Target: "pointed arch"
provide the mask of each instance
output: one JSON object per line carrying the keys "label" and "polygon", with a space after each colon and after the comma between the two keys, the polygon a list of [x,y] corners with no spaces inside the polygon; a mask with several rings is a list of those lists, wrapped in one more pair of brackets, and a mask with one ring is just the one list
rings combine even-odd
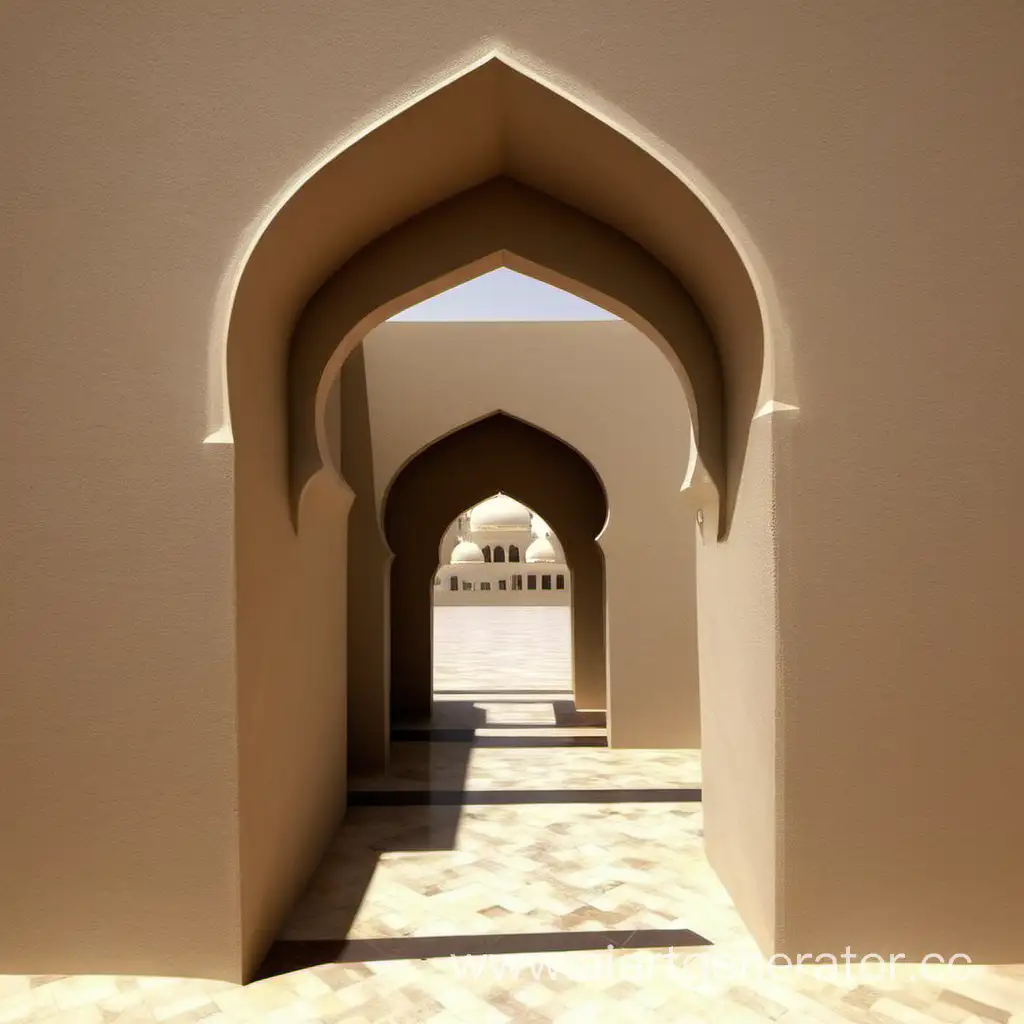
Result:
{"label": "pointed arch", "polygon": [[453,430],[421,450],[405,463],[388,486],[384,502],[384,531],[394,559],[390,566],[391,706],[394,714],[416,718],[430,712],[431,594],[423,584],[436,570],[437,541],[460,511],[502,490],[545,517],[562,541],[568,563],[574,573],[573,612],[574,684],[577,694],[586,694],[584,707],[603,706],[606,692],[604,558],[597,540],[609,512],[604,486],[592,464],[564,440],[515,416],[499,412]]}
{"label": "pointed arch", "polygon": [[[767,362],[758,291],[741,253],[702,198],[664,162],[594,113],[495,56],[409,106],[357,140],[305,181],[280,208],[249,254],[237,288],[228,331],[226,361],[232,429],[236,445],[254,444],[287,470],[294,510],[313,475],[334,465],[329,427],[331,391],[338,366],[369,328],[392,313],[494,265],[510,265],[594,301],[636,324],[665,351],[688,392],[697,437],[690,481],[707,515],[716,515],[723,536],[744,460],[746,440]],[[471,238],[437,233],[461,209],[462,223],[485,205],[489,213]],[[283,405],[279,388],[281,363],[289,367],[287,396]],[[372,293],[353,294],[375,264]],[[604,258],[588,258],[589,245],[598,243]],[[298,318],[301,325],[293,338],[286,333]]]}
{"label": "pointed arch", "polygon": [[368,330],[411,303],[498,264],[512,267],[576,293],[629,320],[662,349],[684,386],[691,412],[697,456],[718,494],[725,489],[723,406],[724,387],[719,358],[708,329],[688,293],[663,265],[625,235],[561,202],[506,177],[498,177],[439,204],[390,231],[349,260],[319,290],[302,313],[293,336],[289,362],[290,445],[293,499],[297,501],[307,483],[321,468],[334,469],[325,416],[330,390],[346,357]]}

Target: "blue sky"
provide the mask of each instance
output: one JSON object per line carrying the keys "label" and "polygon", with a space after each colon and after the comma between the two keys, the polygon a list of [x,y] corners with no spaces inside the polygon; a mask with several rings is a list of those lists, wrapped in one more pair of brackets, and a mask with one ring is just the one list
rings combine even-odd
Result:
{"label": "blue sky", "polygon": [[397,321],[581,321],[618,319],[613,314],[574,295],[506,268],[500,268],[475,278],[403,311],[390,319]]}

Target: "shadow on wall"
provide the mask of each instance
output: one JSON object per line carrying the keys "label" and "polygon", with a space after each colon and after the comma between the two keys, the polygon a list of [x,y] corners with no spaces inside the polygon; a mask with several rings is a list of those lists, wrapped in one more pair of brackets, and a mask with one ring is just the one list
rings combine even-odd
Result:
{"label": "shadow on wall", "polygon": [[375,485],[372,430],[367,385],[364,346],[359,345],[344,365],[340,380],[341,412],[341,468],[355,496],[349,515],[349,551],[346,577],[347,595],[347,615],[348,762],[351,772],[372,772],[382,770],[387,763],[390,714],[390,696],[387,681],[390,675],[389,586],[391,551],[380,528]]}

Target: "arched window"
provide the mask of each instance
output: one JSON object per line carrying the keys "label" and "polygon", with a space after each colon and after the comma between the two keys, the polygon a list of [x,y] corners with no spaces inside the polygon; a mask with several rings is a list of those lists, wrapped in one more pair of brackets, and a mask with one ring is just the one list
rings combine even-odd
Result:
{"label": "arched window", "polygon": [[487,545],[482,548],[482,550],[484,561],[488,563],[492,561],[492,554],[490,545]]}
{"label": "arched window", "polygon": [[520,562],[520,552],[518,546],[514,544],[510,544],[508,550],[508,562]]}
{"label": "arched window", "polygon": [[505,561],[505,551],[503,547],[499,545],[496,545],[493,552],[493,562],[504,563]]}

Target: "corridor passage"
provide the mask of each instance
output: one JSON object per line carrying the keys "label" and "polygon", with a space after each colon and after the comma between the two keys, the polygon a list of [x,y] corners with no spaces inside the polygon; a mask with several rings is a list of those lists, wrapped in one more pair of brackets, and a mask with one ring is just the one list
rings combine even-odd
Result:
{"label": "corridor passage", "polygon": [[435,610],[434,711],[431,720],[395,726],[391,768],[385,775],[350,780],[350,806],[346,821],[266,965],[268,971],[320,962],[564,952],[615,948],[707,947],[710,936],[725,937],[738,926],[734,912],[709,867],[693,854],[701,848],[699,759],[696,751],[609,751],[604,713],[575,711],[571,686],[570,613],[569,607],[484,607],[440,607]]}
{"label": "corridor passage", "polygon": [[447,608],[436,622],[435,711],[429,720],[395,727],[391,767],[381,776],[350,779],[349,810],[325,859],[264,962],[260,980],[245,987],[197,979],[0,977],[0,1021],[46,1020],[61,1024],[102,1022],[393,1024],[549,1024],[677,1022],[861,1022],[865,1024],[971,1024],[1017,1020],[1006,1008],[1024,1003],[1024,968],[959,968],[924,979],[911,964],[890,975],[858,965],[837,978],[765,964],[703,854],[700,757],[697,751],[609,750],[603,713],[576,713],[572,699],[566,608],[530,608],[468,634],[467,609]]}

